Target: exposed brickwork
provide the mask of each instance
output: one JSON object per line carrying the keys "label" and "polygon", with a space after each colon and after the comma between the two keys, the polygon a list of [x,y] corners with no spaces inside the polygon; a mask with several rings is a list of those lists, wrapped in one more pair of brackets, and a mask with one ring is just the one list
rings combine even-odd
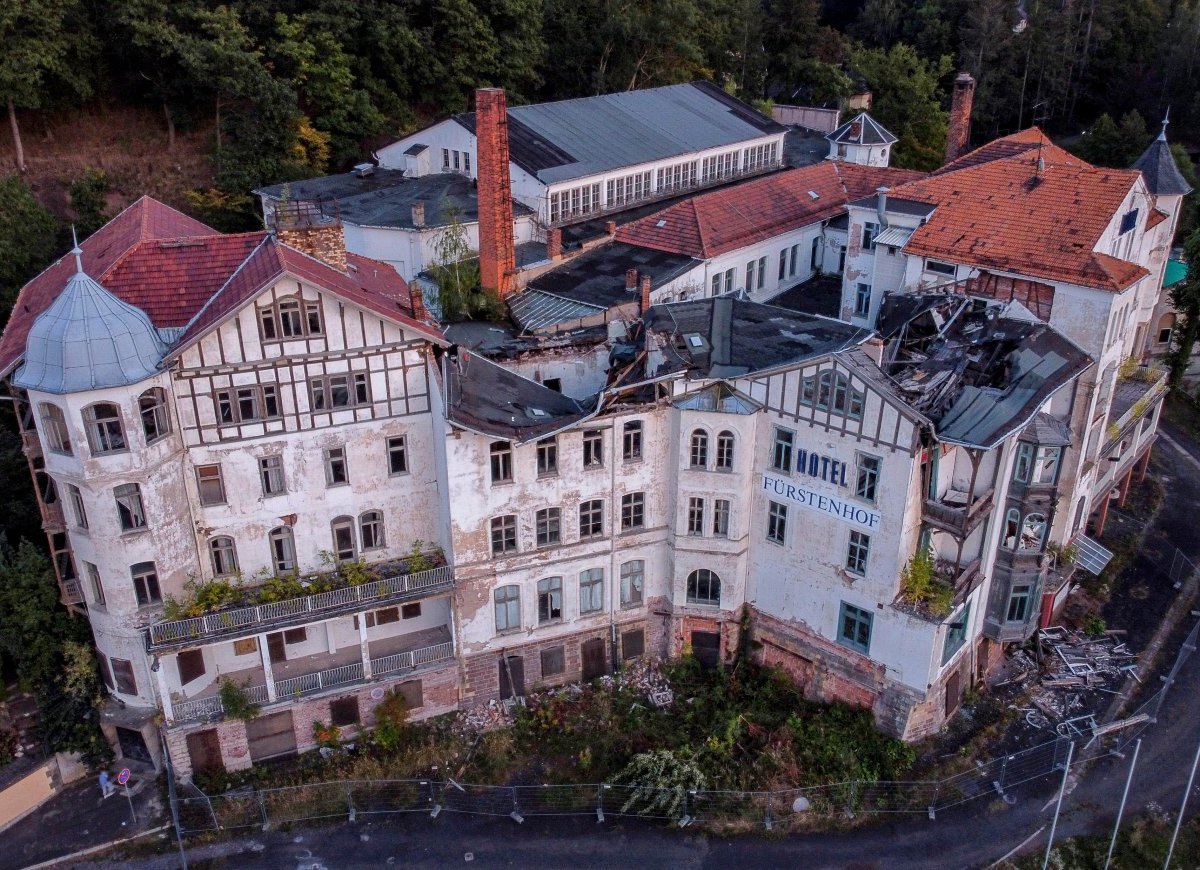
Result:
{"label": "exposed brickwork", "polygon": [[953,161],[966,152],[970,137],[970,128],[975,80],[966,72],[960,72],[955,80],[948,122],[945,163]]}
{"label": "exposed brickwork", "polygon": [[964,288],[966,293],[975,296],[983,296],[1001,301],[1019,301],[1039,318],[1048,323],[1052,311],[1055,294],[1053,285],[1026,279],[1017,279],[984,271],[968,279]]}
{"label": "exposed brickwork", "polygon": [[347,262],[345,240],[342,226],[339,222],[331,225],[311,226],[286,226],[279,224],[277,230],[277,237],[282,243],[311,256],[343,272],[347,271]]}
{"label": "exposed brickwork", "polygon": [[562,232],[560,228],[555,227],[547,230],[547,258],[551,260],[559,260],[562,256]]}
{"label": "exposed brickwork", "polygon": [[482,288],[496,292],[503,298],[515,289],[515,249],[513,235],[513,213],[510,174],[505,90],[497,88],[476,89],[476,126],[478,169],[477,181],[480,249],[480,271]]}

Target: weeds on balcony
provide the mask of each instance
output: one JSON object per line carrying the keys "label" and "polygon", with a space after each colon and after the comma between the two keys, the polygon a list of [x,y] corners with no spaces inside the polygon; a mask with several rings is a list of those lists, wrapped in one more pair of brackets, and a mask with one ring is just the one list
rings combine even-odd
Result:
{"label": "weeds on balcony", "polygon": [[219,691],[219,695],[225,714],[230,718],[249,722],[259,714],[260,706],[252,701],[243,685],[229,679],[221,680]]}
{"label": "weeds on balcony", "polygon": [[934,555],[929,548],[921,548],[905,566],[901,573],[901,598],[907,602],[925,609],[932,615],[939,618],[949,615],[953,606],[953,587],[937,574]]}

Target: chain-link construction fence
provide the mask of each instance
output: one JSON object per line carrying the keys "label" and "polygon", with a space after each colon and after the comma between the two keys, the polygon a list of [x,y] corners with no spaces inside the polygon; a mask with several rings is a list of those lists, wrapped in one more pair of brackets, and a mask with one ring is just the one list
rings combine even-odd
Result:
{"label": "chain-link construction fence", "polygon": [[537,816],[593,815],[598,819],[623,816],[748,827],[800,827],[820,820],[886,813],[912,813],[935,817],[938,812],[983,797],[1005,797],[1018,786],[1062,772],[1072,740],[1077,740],[1073,764],[1085,764],[1089,749],[1121,754],[1154,722],[1183,665],[1195,651],[1200,629],[1198,621],[1186,638],[1161,688],[1110,732],[1103,726],[1078,738],[1062,737],[995,759],[945,779],[909,782],[848,782],[778,791],[691,791],[606,784],[496,786],[432,780],[349,780],[209,795],[190,785],[176,803],[181,835],[210,831],[278,827],[305,820],[371,817],[400,813],[465,813],[521,819]]}

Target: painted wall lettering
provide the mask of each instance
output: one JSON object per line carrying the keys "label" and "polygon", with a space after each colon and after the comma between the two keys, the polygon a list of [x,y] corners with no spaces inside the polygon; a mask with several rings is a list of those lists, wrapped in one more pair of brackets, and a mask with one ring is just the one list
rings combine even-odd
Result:
{"label": "painted wall lettering", "polygon": [[841,521],[866,530],[878,529],[882,518],[879,512],[843,498],[821,494],[787,479],[763,473],[763,490],[773,497],[782,498],[814,512],[833,517]]}
{"label": "painted wall lettering", "polygon": [[846,476],[846,463],[800,448],[797,452],[797,458],[796,469],[798,473],[805,474],[842,487],[847,486]]}

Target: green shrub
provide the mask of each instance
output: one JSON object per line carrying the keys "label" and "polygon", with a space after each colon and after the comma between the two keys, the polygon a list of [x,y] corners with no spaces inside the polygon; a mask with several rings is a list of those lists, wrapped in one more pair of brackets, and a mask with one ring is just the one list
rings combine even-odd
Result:
{"label": "green shrub", "polygon": [[244,686],[229,679],[225,679],[220,682],[219,695],[225,714],[230,718],[249,722],[259,714],[260,706],[251,701]]}

